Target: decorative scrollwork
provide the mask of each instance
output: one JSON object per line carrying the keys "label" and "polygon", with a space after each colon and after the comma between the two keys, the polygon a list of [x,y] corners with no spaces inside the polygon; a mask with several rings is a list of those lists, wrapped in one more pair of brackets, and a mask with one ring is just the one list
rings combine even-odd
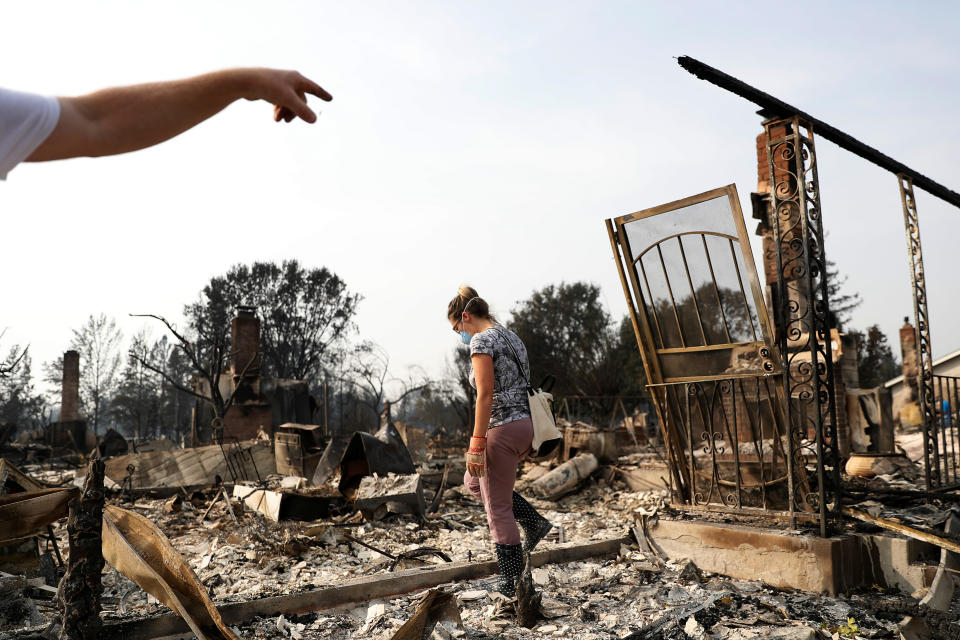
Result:
{"label": "decorative scrollwork", "polygon": [[912,184],[912,179],[907,175],[899,174],[898,179],[903,209],[911,271],[911,277],[914,301],[914,310],[916,333],[915,345],[918,371],[917,381],[918,387],[918,402],[920,406],[923,423],[922,427],[924,443],[924,467],[926,488],[932,489],[942,485],[940,458],[941,458],[937,427],[936,404],[933,382],[932,354],[922,252],[919,229],[919,222]]}
{"label": "decorative scrollwork", "polygon": [[816,492],[809,492],[803,495],[803,503],[812,510],[817,511],[822,503],[820,493]]}
{"label": "decorative scrollwork", "polygon": [[[832,486],[839,488],[839,471],[836,429],[835,393],[831,350],[829,300],[827,295],[826,262],[815,149],[811,125],[798,117],[765,123],[772,199],[773,222],[778,272],[778,306],[775,310],[780,350],[785,360],[783,372],[786,401],[787,424],[792,451],[793,474],[791,503],[804,510],[814,510],[819,514],[821,534],[826,536],[827,514],[826,475],[832,475]],[[817,488],[811,495],[803,450],[810,450],[816,462]]]}

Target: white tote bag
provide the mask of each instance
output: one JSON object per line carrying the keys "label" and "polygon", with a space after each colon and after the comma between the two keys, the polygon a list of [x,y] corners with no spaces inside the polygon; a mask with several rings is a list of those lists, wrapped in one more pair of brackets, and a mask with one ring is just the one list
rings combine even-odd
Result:
{"label": "white tote bag", "polygon": [[516,351],[505,334],[496,329],[513,354],[520,372],[526,378],[530,412],[533,425],[533,432],[532,451],[528,459],[538,461],[547,459],[554,455],[561,447],[563,441],[561,432],[557,429],[552,407],[552,394],[533,388],[530,384],[529,377],[524,374],[523,365]]}
{"label": "white tote bag", "polygon": [[539,389],[535,390],[528,389],[531,416],[534,430],[532,445],[532,452],[528,459],[535,461],[543,460],[552,456],[559,450],[562,443],[562,435],[556,426],[555,419],[552,409],[552,395]]}

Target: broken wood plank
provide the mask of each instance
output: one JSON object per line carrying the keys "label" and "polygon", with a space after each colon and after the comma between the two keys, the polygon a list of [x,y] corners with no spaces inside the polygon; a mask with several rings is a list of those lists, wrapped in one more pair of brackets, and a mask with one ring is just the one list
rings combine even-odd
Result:
{"label": "broken wood plank", "polygon": [[955,553],[960,553],[960,543],[909,527],[905,525],[868,514],[850,507],[845,506],[841,508],[842,513],[848,516],[920,541],[926,542]]}
{"label": "broken wood plank", "polygon": [[[203,522],[206,519],[210,512],[220,499],[221,494],[218,487],[218,491],[214,495],[210,503],[202,515],[199,521]],[[228,509],[230,508],[228,504]]]}
{"label": "broken wood plank", "polygon": [[57,589],[42,582],[43,578],[30,578],[23,576],[12,574],[2,571],[0,571],[0,578],[8,578],[6,579],[16,578],[24,580],[28,587],[34,591],[43,593],[47,597],[55,597],[58,591]]}
{"label": "broken wood plank", "polygon": [[515,612],[518,625],[530,629],[536,626],[538,619],[542,616],[541,607],[541,594],[537,592],[532,577],[532,571],[530,554],[525,552],[524,568],[517,582],[516,589],[516,595]]}
{"label": "broken wood plank", "polygon": [[[337,586],[221,605],[218,610],[224,623],[237,624],[258,616],[275,617],[282,614],[298,614],[417,591],[446,583],[478,579],[497,573],[497,562],[492,560],[484,562],[462,562],[437,565],[348,580]],[[172,613],[105,625],[103,637],[115,637],[127,640],[143,640],[167,636],[189,637],[192,633],[180,617]],[[531,556],[531,565],[535,567],[550,564],[570,562],[619,553],[621,546],[631,544],[632,539],[628,536],[605,540],[560,546],[535,553]]]}
{"label": "broken wood plank", "polygon": [[234,511],[233,504],[230,498],[226,492],[225,488],[221,483],[220,490],[220,495],[225,503],[228,513],[233,521],[234,525],[239,526],[239,524],[236,513]]}

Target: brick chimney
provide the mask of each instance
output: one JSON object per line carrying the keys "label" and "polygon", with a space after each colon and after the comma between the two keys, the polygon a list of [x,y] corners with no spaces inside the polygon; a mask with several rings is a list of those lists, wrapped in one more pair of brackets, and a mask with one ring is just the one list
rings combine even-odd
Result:
{"label": "brick chimney", "polygon": [[250,378],[259,376],[260,358],[257,354],[259,350],[260,322],[256,315],[256,308],[251,306],[238,306],[236,316],[232,321],[231,327],[232,365],[234,375],[238,375],[247,367],[245,377]]}
{"label": "brick chimney", "polygon": [[[757,192],[763,194],[771,194],[770,176],[767,153],[767,146],[768,140],[766,130],[757,135],[756,143],[758,166],[758,185]],[[778,154],[774,159],[775,171],[775,179],[779,182],[789,178],[789,172],[792,167],[790,159]],[[788,134],[788,128],[785,124],[771,128],[775,140],[784,137]]]}
{"label": "brick chimney", "polygon": [[60,422],[80,420],[79,411],[79,352],[70,349],[63,354],[63,366],[61,412]]}
{"label": "brick chimney", "polygon": [[[753,218],[759,220],[756,232],[762,239],[764,269],[766,289],[766,299],[774,322],[779,323],[779,315],[774,313],[779,277],[775,228],[777,221],[772,205],[772,192],[777,186],[770,184],[770,170],[767,152],[768,138],[765,126],[764,131],[757,135],[756,142],[758,182],[756,193],[751,196],[753,208]],[[774,179],[782,190],[790,191],[796,187],[796,182],[791,173],[795,160],[792,159],[789,145],[776,148],[773,159],[774,169]],[[795,301],[801,311],[809,307],[805,280],[795,278],[785,292],[790,299]],[[781,241],[788,242],[796,231],[790,231],[798,223],[796,210],[787,210],[792,212],[790,219],[782,221],[781,230],[788,234]],[[791,133],[789,125],[784,124],[772,127],[770,133],[774,140],[779,140]],[[778,334],[785,329],[778,325],[776,329]]]}
{"label": "brick chimney", "polygon": [[900,330],[900,337],[902,360],[902,369],[904,380],[904,386],[908,391],[907,402],[917,402],[919,398],[918,375],[919,375],[916,346],[916,342],[917,338],[915,328],[909,323],[909,319],[905,316],[904,323]]}

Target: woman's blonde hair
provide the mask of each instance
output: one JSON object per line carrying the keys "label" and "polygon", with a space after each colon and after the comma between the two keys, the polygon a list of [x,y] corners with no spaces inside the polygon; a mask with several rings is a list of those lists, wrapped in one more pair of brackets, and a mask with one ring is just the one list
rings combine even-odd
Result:
{"label": "woman's blonde hair", "polygon": [[478,318],[496,320],[490,315],[488,303],[479,296],[475,289],[467,285],[463,285],[458,288],[458,294],[452,299],[448,305],[448,319],[459,319],[465,311]]}

